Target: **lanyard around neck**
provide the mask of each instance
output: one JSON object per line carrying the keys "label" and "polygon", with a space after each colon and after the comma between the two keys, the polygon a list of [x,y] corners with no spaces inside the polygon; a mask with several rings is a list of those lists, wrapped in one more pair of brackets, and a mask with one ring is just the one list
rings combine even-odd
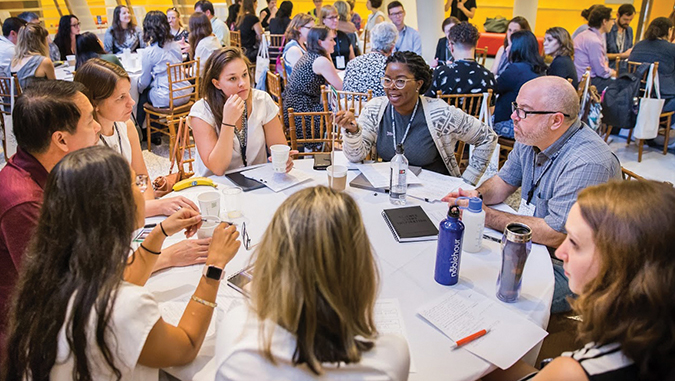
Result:
{"label": "lanyard around neck", "polygon": [[247,108],[246,103],[245,105],[242,117],[242,129],[238,132],[235,126],[234,131],[235,135],[237,138],[240,146],[240,150],[242,161],[245,168],[247,165],[247,161],[246,156],[248,127]]}
{"label": "lanyard around neck", "polygon": [[[407,126],[403,137],[400,143],[402,146],[406,139],[416,114],[417,109],[419,104],[419,97],[418,97],[410,119]],[[393,131],[393,145],[395,152],[396,150],[397,144],[395,120],[394,110],[394,106],[390,104],[391,108],[392,129]]]}
{"label": "lanyard around neck", "polygon": [[[119,150],[120,155],[124,156],[121,141],[121,135],[118,128],[116,123],[113,123],[114,130],[117,134],[119,147],[120,152]],[[102,134],[98,136],[100,139],[106,147],[111,148],[110,146]]]}

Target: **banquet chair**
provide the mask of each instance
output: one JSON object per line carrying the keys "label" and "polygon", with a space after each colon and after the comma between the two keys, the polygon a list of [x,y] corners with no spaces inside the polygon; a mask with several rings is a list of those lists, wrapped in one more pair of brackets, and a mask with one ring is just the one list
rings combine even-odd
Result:
{"label": "banquet chair", "polygon": [[324,112],[332,111],[336,112],[344,110],[353,110],[355,117],[358,117],[363,106],[372,99],[372,90],[369,89],[367,93],[352,92],[337,90],[337,110],[330,110],[329,105],[329,99],[331,91],[322,84],[321,89],[322,102],[324,106]]}
{"label": "banquet chair", "polygon": [[267,73],[267,91],[270,95],[277,106],[279,110],[278,113],[287,142],[290,138],[289,135],[288,130],[284,124],[283,109],[283,105],[281,85],[281,80],[280,75],[269,71]]}
{"label": "banquet chair", "polygon": [[241,48],[241,35],[240,31],[230,31],[230,44],[231,46]]}
{"label": "banquet chair", "polygon": [[[489,108],[492,97],[493,89],[488,89],[487,93],[467,94],[448,94],[444,95],[441,91],[437,91],[437,98],[445,100],[450,105],[460,109],[466,113],[479,119],[483,102],[484,94],[488,94],[486,101]],[[465,142],[459,140],[455,152],[455,157],[461,173],[468,166],[469,156]]]}
{"label": "banquet chair", "polygon": [[476,62],[482,66],[485,66],[486,61],[488,52],[488,48],[487,46],[483,48],[476,48],[475,51],[475,56]]}
{"label": "banquet chair", "polygon": [[269,45],[268,50],[270,62],[270,71],[276,71],[276,62],[278,57],[282,54],[285,40],[284,38],[284,34],[269,34]]}
{"label": "banquet chair", "polygon": [[[144,109],[147,115],[146,119],[147,139],[147,143],[148,151],[151,152],[151,136],[152,132],[157,132],[170,136],[170,147],[173,147],[176,137],[175,125],[169,121],[183,116],[187,116],[193,104],[199,97],[200,78],[199,65],[199,57],[198,59],[175,64],[167,64],[168,81],[169,89],[169,107],[165,108],[160,108],[152,106],[149,102],[144,104]],[[189,98],[186,104],[178,106],[174,106],[175,101],[186,98]],[[177,93],[187,89],[192,89],[190,94],[181,96]],[[188,82],[187,86],[178,85],[181,82]],[[173,153],[171,153],[169,158],[173,158]]]}
{"label": "banquet chair", "polygon": [[170,123],[177,124],[176,132],[176,140],[173,153],[177,169],[181,174],[181,179],[185,179],[193,176],[194,174],[193,164],[195,160],[193,154],[196,146],[194,140],[191,128],[188,124],[188,116],[183,116],[178,118],[171,118]]}
{"label": "banquet chair", "polygon": [[633,172],[623,167],[621,167],[621,171],[622,179],[625,180],[634,180],[643,181],[646,179],[641,176],[640,176]]}
{"label": "banquet chair", "polygon": [[277,71],[278,71],[283,81],[283,87],[287,86],[288,76],[286,71],[285,62],[283,56],[279,58],[279,66],[280,66]]}
{"label": "banquet chair", "polygon": [[498,140],[499,148],[499,163],[498,167],[500,170],[508,158],[509,154],[513,149],[515,143],[514,139],[499,136]]}
{"label": "banquet chair", "polygon": [[[9,77],[0,77],[0,125],[2,128],[2,137],[1,135],[3,152],[6,162],[9,158],[7,152],[7,130],[5,124],[4,116],[11,116],[11,97],[14,97],[15,101],[17,97],[21,95],[21,89],[16,75]],[[16,92],[12,95],[11,87],[12,81],[14,82]]]}
{"label": "banquet chair", "polygon": [[[312,156],[323,153],[330,152],[331,148],[331,142],[338,144],[342,144],[340,127],[338,128],[334,140],[331,136],[331,128],[332,122],[331,118],[332,112],[295,112],[292,107],[288,109],[289,127],[289,132],[292,150],[300,150],[299,156]],[[321,148],[312,152],[304,152],[304,149],[298,149],[299,146],[312,145],[316,145],[320,144]],[[301,137],[298,138],[296,128],[299,128],[302,133]]]}

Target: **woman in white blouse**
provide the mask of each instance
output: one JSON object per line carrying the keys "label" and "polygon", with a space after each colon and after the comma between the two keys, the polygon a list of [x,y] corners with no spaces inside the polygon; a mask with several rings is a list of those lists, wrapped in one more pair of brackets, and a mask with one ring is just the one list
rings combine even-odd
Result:
{"label": "woman in white blouse", "polygon": [[201,12],[196,12],[191,15],[189,22],[190,34],[188,39],[190,48],[189,53],[191,58],[200,60],[200,74],[203,74],[206,61],[211,55],[215,51],[221,48],[221,44],[217,37],[213,33],[211,22],[205,14]]}
{"label": "woman in white blouse", "polygon": [[[204,97],[193,105],[189,115],[197,150],[195,171],[197,176],[222,175],[229,170],[268,162],[267,148],[277,144],[287,144],[278,114],[278,108],[268,93],[251,88],[249,62],[240,49],[235,47],[228,47],[215,52],[207,61],[204,74],[202,78],[201,93]],[[291,169],[293,165],[291,157],[288,158],[287,171]]]}
{"label": "woman in white blouse", "polygon": [[407,343],[404,338],[394,335],[378,334],[373,315],[379,280],[374,256],[358,206],[350,195],[321,186],[301,190],[293,194],[277,209],[254,255],[254,275],[250,285],[250,300],[228,312],[218,328],[215,360],[217,368],[216,380],[358,380],[407,380],[410,360]]}
{"label": "woman in white blouse", "polygon": [[159,306],[152,293],[144,286],[156,261],[160,257],[164,239],[184,230],[188,237],[193,235],[201,225],[202,217],[192,209],[184,208],[170,216],[155,227],[130,257],[130,249],[133,231],[144,226],[144,199],[140,189],[135,185],[133,172],[125,159],[113,151],[99,145],[75,151],[63,158],[52,170],[47,180],[40,218],[22,266],[23,271],[17,285],[16,302],[12,307],[5,352],[9,357],[5,363],[3,378],[14,380],[114,380],[149,380],[158,378],[158,368],[189,364],[200,350],[216,305],[215,300],[225,267],[238,251],[240,245],[235,227],[222,224],[215,230],[204,271],[177,327],[162,320]]}

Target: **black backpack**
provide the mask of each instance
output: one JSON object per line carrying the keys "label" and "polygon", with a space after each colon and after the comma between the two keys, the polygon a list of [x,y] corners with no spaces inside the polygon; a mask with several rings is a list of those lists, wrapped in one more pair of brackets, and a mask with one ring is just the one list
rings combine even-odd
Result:
{"label": "black backpack", "polygon": [[640,95],[641,80],[649,69],[650,63],[642,63],[633,74],[625,72],[621,74],[606,88],[602,102],[602,122],[615,128],[624,128],[631,129],[635,126],[638,110],[637,99]]}

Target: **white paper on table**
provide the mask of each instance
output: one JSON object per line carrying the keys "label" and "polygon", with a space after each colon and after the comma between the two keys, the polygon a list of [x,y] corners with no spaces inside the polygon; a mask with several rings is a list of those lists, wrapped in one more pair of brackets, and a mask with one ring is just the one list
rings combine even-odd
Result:
{"label": "white paper on table", "polygon": [[[375,324],[379,333],[384,334],[395,334],[404,337],[408,342],[407,333],[401,311],[399,300],[396,298],[383,298],[377,300],[374,309],[374,316]],[[416,368],[413,359],[412,354],[409,347],[410,361],[409,373],[416,373]]]}
{"label": "white paper on table", "polygon": [[245,176],[247,177],[263,183],[269,188],[275,192],[278,192],[311,179],[310,175],[294,167],[289,173],[278,173],[274,172],[271,162],[269,164],[261,166],[257,168],[241,172]]}
{"label": "white paper on table", "polygon": [[433,325],[452,340],[459,340],[483,329],[491,329],[486,335],[461,347],[465,349],[502,369],[506,369],[511,366],[523,356],[546,336],[547,332],[540,327],[521,315],[498,302],[494,301],[475,291],[464,287],[460,286],[451,290],[445,295],[432,301],[418,310],[418,314]]}
{"label": "white paper on table", "polygon": [[333,160],[335,161],[334,165],[341,165],[347,167],[348,170],[359,170],[358,165],[359,164],[350,162],[349,160],[344,153],[344,151],[336,151],[338,150],[334,151],[334,155]]}
{"label": "white paper on table", "polygon": [[[380,163],[364,164],[357,164],[357,166],[361,172],[368,180],[374,188],[382,188],[389,187],[390,179],[390,163],[386,162],[378,162]],[[422,184],[418,178],[412,171],[408,170],[406,177],[408,185],[413,184]]]}
{"label": "white paper on table", "polygon": [[461,178],[452,177],[440,174],[436,172],[423,169],[417,177],[421,183],[417,185],[408,186],[407,194],[413,197],[429,202],[439,201],[449,193],[456,190],[461,187],[464,189],[471,189],[472,187]]}

